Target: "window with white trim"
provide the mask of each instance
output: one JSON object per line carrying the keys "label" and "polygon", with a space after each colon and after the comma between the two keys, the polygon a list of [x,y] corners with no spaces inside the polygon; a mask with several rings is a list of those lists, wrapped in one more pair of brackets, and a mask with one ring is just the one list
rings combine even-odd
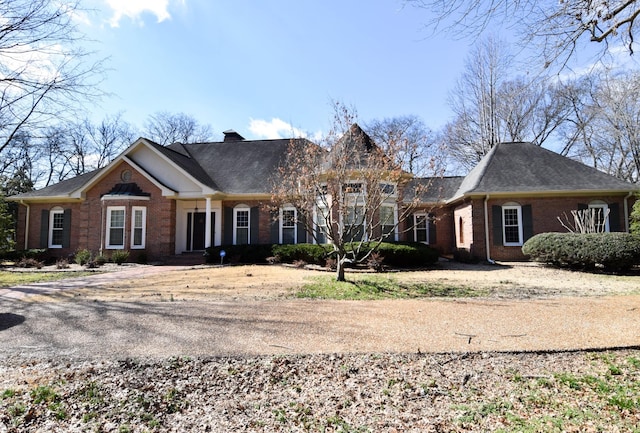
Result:
{"label": "window with white trim", "polygon": [[106,233],[106,248],[111,249],[124,249],[125,241],[125,214],[126,210],[124,206],[109,206],[107,209],[107,219],[106,224],[107,228]]}
{"label": "window with white trim", "polygon": [[428,244],[429,243],[428,232],[428,218],[427,214],[423,213],[414,214],[414,239],[416,242],[420,242]]}
{"label": "window with white trim", "polygon": [[396,241],[396,235],[395,231],[396,227],[396,219],[395,217],[396,213],[395,206],[384,205],[380,207],[380,221],[381,231],[386,241]]}
{"label": "window with white trim", "polygon": [[596,233],[606,232],[610,232],[609,224],[608,205],[604,202],[598,200],[592,202],[588,204],[588,209],[591,209],[594,227]]}
{"label": "window with white trim", "polygon": [[327,225],[329,217],[327,208],[323,206],[318,206],[315,213],[316,223],[316,237],[315,241],[319,244],[324,244],[328,242],[328,229]]}
{"label": "window with white trim", "polygon": [[234,245],[245,245],[250,243],[250,207],[240,205],[234,209],[234,226],[233,241]]}
{"label": "window with white trim", "polygon": [[296,231],[297,212],[294,207],[286,207],[280,209],[280,243],[285,244],[293,244],[297,243],[296,235],[297,229]]}
{"label": "window with white trim", "polygon": [[365,240],[365,212],[364,206],[355,205],[357,206],[349,206],[347,209],[344,222],[344,233],[345,239],[349,242],[356,242]]}
{"label": "window with white trim", "polygon": [[523,242],[523,234],[522,213],[521,206],[517,204],[507,204],[502,206],[503,246],[522,246]]}
{"label": "window with white trim", "polygon": [[64,210],[60,208],[53,208],[49,213],[49,223],[48,246],[50,248],[62,248],[63,244],[64,236]]}
{"label": "window with white trim", "polygon": [[131,249],[144,249],[146,241],[146,214],[147,208],[140,206],[132,206],[131,235]]}

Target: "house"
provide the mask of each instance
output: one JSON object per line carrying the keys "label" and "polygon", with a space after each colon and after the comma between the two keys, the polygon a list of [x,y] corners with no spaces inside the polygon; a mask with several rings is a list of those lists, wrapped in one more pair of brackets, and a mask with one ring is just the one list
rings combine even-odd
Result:
{"label": "house", "polygon": [[[264,205],[270,202],[273,176],[285,159],[291,139],[246,140],[234,130],[228,130],[222,142],[187,144],[175,143],[165,147],[141,137],[106,167],[39,190],[13,196],[8,198],[19,203],[17,239],[19,249],[47,248],[53,257],[66,257],[79,249],[87,249],[107,255],[114,250],[129,250],[133,259],[141,253],[147,260],[162,261],[183,253],[201,251],[212,245],[290,243],[315,242],[298,221],[296,209],[281,209],[276,218]],[[496,260],[524,260],[520,246],[533,234],[550,231],[565,231],[556,217],[581,207],[597,207],[611,210],[605,225],[609,231],[628,230],[628,216],[636,187],[577,162],[529,143],[504,143],[494,147],[466,177],[414,178],[409,183],[429,186],[419,197],[419,205],[409,218],[399,222],[399,228],[391,240],[425,242],[447,255],[464,248],[477,257]],[[315,144],[303,139],[296,139],[301,146]],[[403,200],[411,200],[410,193]]]}

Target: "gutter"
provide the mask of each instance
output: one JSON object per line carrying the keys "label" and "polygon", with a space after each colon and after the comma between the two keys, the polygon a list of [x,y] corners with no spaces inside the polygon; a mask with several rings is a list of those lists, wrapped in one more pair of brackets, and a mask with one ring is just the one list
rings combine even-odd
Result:
{"label": "gutter", "polygon": [[26,207],[25,226],[24,251],[28,250],[29,227],[30,225],[30,205],[23,200],[20,200],[20,204],[24,205]]}
{"label": "gutter", "polygon": [[624,198],[623,205],[624,209],[625,225],[625,231],[628,233],[630,230],[629,209],[628,208],[628,200],[632,195],[633,197],[633,193],[634,192],[630,191],[629,192]]}
{"label": "gutter", "polygon": [[487,203],[491,195],[487,194],[484,199],[484,214],[485,236],[485,243],[486,255],[486,259],[489,263],[494,264],[495,262],[491,259],[490,250],[489,232],[488,215],[488,207]]}

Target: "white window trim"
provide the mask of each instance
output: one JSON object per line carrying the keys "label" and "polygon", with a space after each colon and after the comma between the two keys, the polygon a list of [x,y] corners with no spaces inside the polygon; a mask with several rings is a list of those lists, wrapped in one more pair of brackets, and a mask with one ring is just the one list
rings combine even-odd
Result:
{"label": "white window trim", "polygon": [[396,242],[398,241],[398,210],[397,205],[383,205],[385,204],[381,205],[381,209],[384,208],[390,208],[392,209],[393,219],[392,224],[386,224],[385,225],[383,221],[380,221],[380,225],[381,229],[386,225],[388,226],[393,225],[393,241]]}
{"label": "white window trim", "polygon": [[239,212],[247,212],[247,244],[251,244],[251,211],[249,206],[245,205],[237,205],[233,210],[233,245],[237,245],[237,228],[238,230],[237,221],[237,216]]}
{"label": "white window trim", "polygon": [[[124,238],[126,233],[126,206],[108,206],[106,212],[107,212],[106,223],[106,249],[124,249],[126,243]],[[110,238],[111,221],[112,211],[117,211],[122,209],[124,212],[124,217],[123,222],[124,220],[125,227],[122,228],[123,232],[123,243],[120,245],[112,245]]]}
{"label": "white window trim", "polygon": [[[588,209],[601,209],[602,211],[602,215],[605,215],[607,210],[608,210],[608,206],[609,205],[604,202],[597,200],[599,201],[595,201],[588,204]],[[606,215],[608,216],[605,219],[605,232],[610,232],[610,224],[609,219],[610,221],[610,215]]]}
{"label": "white window trim", "polygon": [[[510,204],[508,205],[502,205],[502,232],[503,246],[523,246],[523,230],[522,209],[520,205]],[[505,228],[506,230],[505,219],[505,210],[517,210],[518,230],[519,242],[507,242]]]}
{"label": "white window trim", "polygon": [[[147,208],[143,206],[133,206],[131,213],[131,249],[144,249],[146,246],[146,225]],[[139,246],[134,244],[135,237],[134,235],[136,227],[135,226],[135,217],[137,211],[142,211],[142,242]]]}
{"label": "white window trim", "polygon": [[[413,223],[414,239],[417,240],[418,238],[417,234],[418,230],[425,230],[425,237],[426,241],[419,241],[427,245],[431,244],[430,243],[429,234],[429,228],[430,222],[428,214],[423,212],[418,213],[413,213]],[[417,226],[417,217],[425,217],[425,229],[419,229]]]}
{"label": "white window trim", "polygon": [[[313,217],[315,222],[314,230],[321,231],[325,238],[325,244],[330,242],[328,233],[329,229],[328,225],[329,223],[325,217],[329,212],[328,208],[322,205],[317,205],[314,209],[314,213]],[[318,244],[316,237],[317,236],[313,236],[313,243]]]}
{"label": "white window trim", "polygon": [[55,215],[63,215],[63,225],[62,229],[58,229],[63,232],[63,238],[64,236],[64,209],[57,207],[49,212],[48,248],[56,249],[58,248],[62,248],[64,244],[53,244],[53,240],[54,226],[53,224]]}
{"label": "white window trim", "polygon": [[[286,206],[279,209],[279,243],[282,244],[284,238],[283,234],[284,224],[283,226],[284,220],[283,215],[284,211],[294,211],[294,217],[293,232],[294,234],[293,239],[294,239],[293,243],[298,244],[297,233],[298,213],[296,208],[292,206]],[[290,226],[286,228],[291,228]]]}
{"label": "white window trim", "polygon": [[[365,205],[359,202],[353,202],[353,204],[350,203],[346,208],[346,214],[341,216],[340,220],[341,222],[341,233],[345,233],[348,225],[352,225],[349,221],[348,215],[349,209],[353,208],[354,210],[354,218],[357,218],[358,215],[355,211],[358,207],[365,211]],[[362,239],[355,242],[366,242],[369,240],[367,228],[368,226],[368,222],[366,217],[366,213],[363,211],[362,218],[362,225],[361,223],[362,231]],[[356,227],[354,223],[352,228]]]}
{"label": "white window trim", "polygon": [[[396,183],[392,182],[389,182],[383,181],[379,183],[380,192],[383,199],[390,198],[396,198],[398,194],[398,188]],[[391,186],[393,187],[393,191],[391,194],[384,192],[384,187],[387,186]]]}

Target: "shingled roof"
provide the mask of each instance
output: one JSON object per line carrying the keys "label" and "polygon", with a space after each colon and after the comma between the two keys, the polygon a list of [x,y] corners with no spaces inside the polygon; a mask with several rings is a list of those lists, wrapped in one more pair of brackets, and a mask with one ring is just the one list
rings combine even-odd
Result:
{"label": "shingled roof", "polygon": [[529,193],[592,192],[596,191],[625,192],[636,190],[636,186],[581,163],[531,143],[519,142],[517,143],[502,143],[494,146],[491,150],[465,178],[452,198],[454,200],[465,196],[504,193]]}
{"label": "shingled roof", "polygon": [[[285,160],[291,139],[274,139],[270,140],[233,141],[189,144],[174,144],[168,147],[173,150],[181,149],[189,155],[191,164],[198,165],[192,171],[188,169],[191,174],[199,173],[196,177],[203,183],[227,194],[265,194],[270,192],[272,179],[278,168]],[[297,139],[310,144],[307,140]]]}

